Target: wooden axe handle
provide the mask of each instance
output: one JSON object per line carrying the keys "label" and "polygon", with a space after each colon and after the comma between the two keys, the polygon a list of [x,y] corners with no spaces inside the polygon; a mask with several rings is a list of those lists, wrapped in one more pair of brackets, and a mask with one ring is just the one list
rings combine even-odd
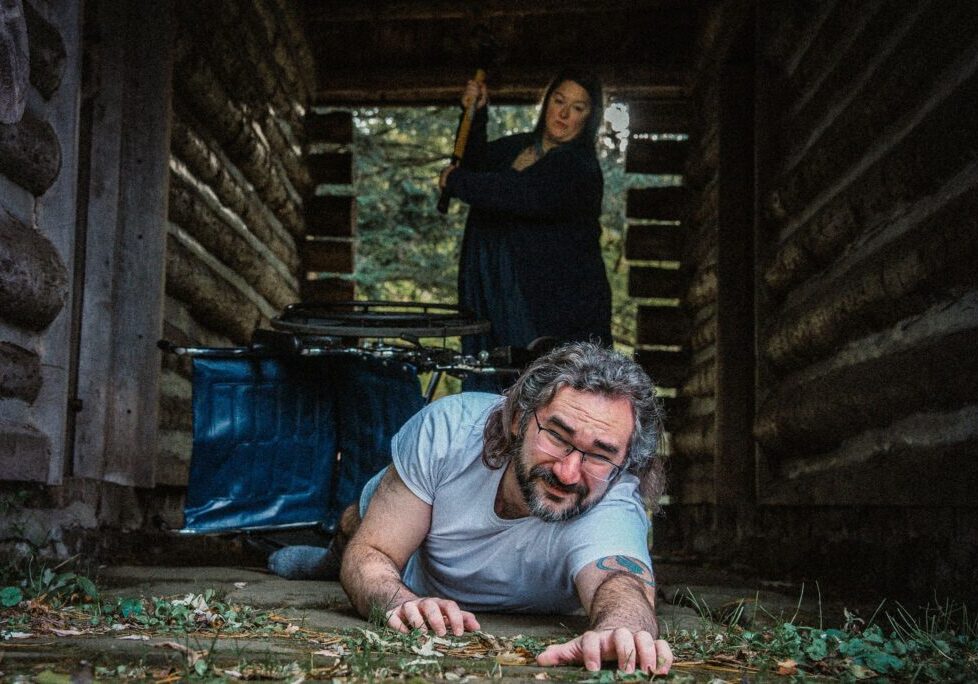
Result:
{"label": "wooden axe handle", "polygon": [[[454,165],[460,163],[463,157],[472,123],[475,113],[477,105],[477,98],[468,105],[458,127],[453,152],[450,163]],[[438,211],[443,214],[447,212],[449,205],[450,196],[448,192],[443,190],[440,196],[437,207]],[[484,70],[478,68],[473,79],[479,83],[484,83],[486,74]]]}

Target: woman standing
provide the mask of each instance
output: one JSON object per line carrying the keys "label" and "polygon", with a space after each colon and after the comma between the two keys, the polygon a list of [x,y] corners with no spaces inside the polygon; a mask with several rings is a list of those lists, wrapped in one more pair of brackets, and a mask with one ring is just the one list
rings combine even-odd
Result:
{"label": "woman standing", "polygon": [[596,77],[574,70],[564,70],[547,86],[535,130],[487,142],[487,93],[484,84],[471,81],[464,91],[463,106],[475,101],[477,109],[461,166],[445,167],[438,182],[441,188],[470,206],[461,251],[458,286],[459,304],[492,323],[490,333],[463,338],[463,352],[470,354],[500,346],[528,347],[540,337],[554,338],[557,342],[591,340],[611,346],[611,295],[600,247],[603,180],[594,146],[603,115],[602,88]]}

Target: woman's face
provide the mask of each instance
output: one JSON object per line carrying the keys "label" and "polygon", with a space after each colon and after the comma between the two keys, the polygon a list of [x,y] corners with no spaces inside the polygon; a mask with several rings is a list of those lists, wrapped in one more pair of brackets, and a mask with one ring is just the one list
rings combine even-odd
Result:
{"label": "woman's face", "polygon": [[573,81],[568,80],[560,83],[551,94],[546,104],[544,140],[554,145],[562,144],[573,140],[580,135],[590,115],[592,106],[588,93],[582,86]]}

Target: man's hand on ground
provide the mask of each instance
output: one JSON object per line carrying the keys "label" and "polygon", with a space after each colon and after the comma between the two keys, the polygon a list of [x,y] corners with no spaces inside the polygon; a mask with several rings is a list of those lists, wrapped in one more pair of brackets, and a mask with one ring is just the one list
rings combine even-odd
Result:
{"label": "man's hand on ground", "polygon": [[404,602],[399,606],[388,611],[387,616],[387,626],[402,632],[407,633],[416,628],[426,632],[430,628],[437,636],[445,636],[449,631],[456,636],[460,636],[466,631],[480,630],[480,625],[472,613],[461,610],[455,601],[440,598],[426,597]]}
{"label": "man's hand on ground", "polygon": [[647,631],[633,631],[626,628],[589,631],[574,639],[565,643],[552,645],[537,656],[537,664],[547,666],[583,663],[586,669],[592,671],[600,670],[602,661],[617,661],[618,670],[631,674],[637,669],[644,673],[667,674],[673,661],[673,656],[669,644],[664,640],[657,640]]}

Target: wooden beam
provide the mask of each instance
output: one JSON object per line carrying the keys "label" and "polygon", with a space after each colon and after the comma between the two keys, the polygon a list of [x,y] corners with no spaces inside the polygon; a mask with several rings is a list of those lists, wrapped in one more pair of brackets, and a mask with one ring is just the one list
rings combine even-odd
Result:
{"label": "wooden beam", "polygon": [[101,2],[94,8],[100,37],[93,60],[92,91],[84,112],[91,125],[84,132],[91,154],[86,159],[84,201],[78,203],[86,225],[83,293],[78,363],[78,396],[84,407],[77,417],[72,474],[130,486],[150,487],[154,485],[160,363],[156,342],[162,329],[171,98],[171,52],[159,47],[170,44],[173,34],[172,3],[168,0],[142,6]]}
{"label": "wooden beam", "polygon": [[689,99],[672,99],[644,100],[632,98],[626,101],[629,115],[629,129],[633,134],[640,133],[669,133],[688,134],[691,128],[692,104]]}
{"label": "wooden beam", "polygon": [[688,375],[690,370],[688,352],[684,350],[680,351],[664,351],[639,349],[635,356],[637,362],[643,367],[650,376],[657,387],[666,387],[675,388],[681,386]]}
{"label": "wooden beam", "polygon": [[628,293],[630,297],[678,299],[682,294],[682,283],[679,269],[666,269],[653,267],[631,266],[628,272]]}
{"label": "wooden beam", "polygon": [[[933,506],[948,510],[957,507],[974,510],[974,494],[978,487],[978,470],[973,462],[978,444],[978,407],[972,405],[959,412],[919,414],[908,418],[891,429],[871,430],[834,451],[814,458],[807,454],[781,461],[774,477],[765,478],[759,491],[762,504],[777,506],[845,506],[864,505],[904,507],[914,515],[924,507]],[[921,471],[926,472],[927,487],[920,487]]]}
{"label": "wooden beam", "polygon": [[717,364],[714,356],[705,362],[693,367],[686,381],[681,389],[681,395],[688,397],[716,397]]}
{"label": "wooden beam", "polygon": [[352,273],[354,269],[354,244],[352,240],[338,240],[308,240],[301,244],[300,251],[303,271],[307,273]]}
{"label": "wooden beam", "polygon": [[353,123],[351,111],[335,111],[323,112],[311,111],[305,118],[305,134],[308,143],[325,142],[343,144],[350,143],[353,138]]}
{"label": "wooden beam", "polygon": [[353,158],[351,152],[317,152],[308,154],[306,158],[309,170],[315,185],[325,184],[348,185],[352,183],[353,173]]}
{"label": "wooden beam", "polygon": [[353,300],[355,296],[355,285],[353,281],[336,278],[324,278],[326,279],[303,280],[301,284],[301,297],[304,302],[323,302]]}
{"label": "wooden beam", "polygon": [[312,237],[354,237],[356,230],[356,197],[347,195],[312,196],[306,203],[307,236]]}
{"label": "wooden beam", "polygon": [[324,22],[337,23],[406,20],[483,19],[495,17],[513,17],[599,13],[626,10],[649,10],[688,7],[688,0],[579,0],[569,3],[564,0],[536,0],[530,3],[523,0],[483,0],[478,3],[464,3],[457,0],[427,0],[423,3],[412,0],[374,0],[367,4],[360,0],[316,0],[305,4],[305,14],[307,22]]}
{"label": "wooden beam", "polygon": [[[463,65],[431,67],[403,67],[393,66],[334,69],[322,64],[314,103],[326,106],[408,105],[435,104],[457,105],[461,88],[472,73]],[[642,98],[677,98],[685,95],[689,72],[682,68],[624,64],[620,65],[594,65],[593,70],[602,80],[607,96],[619,99]],[[549,80],[553,77],[553,67],[507,65],[505,70],[490,74],[489,79],[493,102],[499,104],[537,104]]]}
{"label": "wooden beam", "polygon": [[210,189],[224,206],[231,210],[247,227],[293,273],[298,272],[298,258],[295,246],[295,239],[282,224],[271,210],[252,189],[250,184],[221,150],[219,144],[207,135],[203,127],[189,119],[185,121],[182,117],[189,116],[186,111],[176,112],[171,128],[171,169],[178,170],[181,165],[187,166],[184,176],[191,175]]}
{"label": "wooden beam", "polygon": [[719,113],[718,220],[716,282],[716,452],[714,461],[715,503],[720,506],[741,506],[755,500],[754,444],[752,434],[755,390],[754,383],[754,149],[753,70],[751,66],[726,66],[719,76]]}
{"label": "wooden beam", "polygon": [[682,175],[685,170],[685,166],[689,151],[688,141],[637,139],[633,136],[629,141],[626,154],[625,169],[626,173],[636,173],[666,175]]}
{"label": "wooden beam", "polygon": [[681,186],[670,186],[639,189],[629,189],[626,198],[626,217],[631,218],[676,221],[684,219],[687,208],[687,189]]}
{"label": "wooden beam", "polygon": [[683,230],[681,226],[669,225],[647,225],[629,224],[627,227],[625,245],[625,259],[633,260],[680,261],[682,253]]}
{"label": "wooden beam", "polygon": [[688,321],[683,311],[678,307],[646,306],[639,305],[636,320],[636,335],[637,343],[641,345],[658,345],[681,346],[688,344],[689,335],[688,326]]}

